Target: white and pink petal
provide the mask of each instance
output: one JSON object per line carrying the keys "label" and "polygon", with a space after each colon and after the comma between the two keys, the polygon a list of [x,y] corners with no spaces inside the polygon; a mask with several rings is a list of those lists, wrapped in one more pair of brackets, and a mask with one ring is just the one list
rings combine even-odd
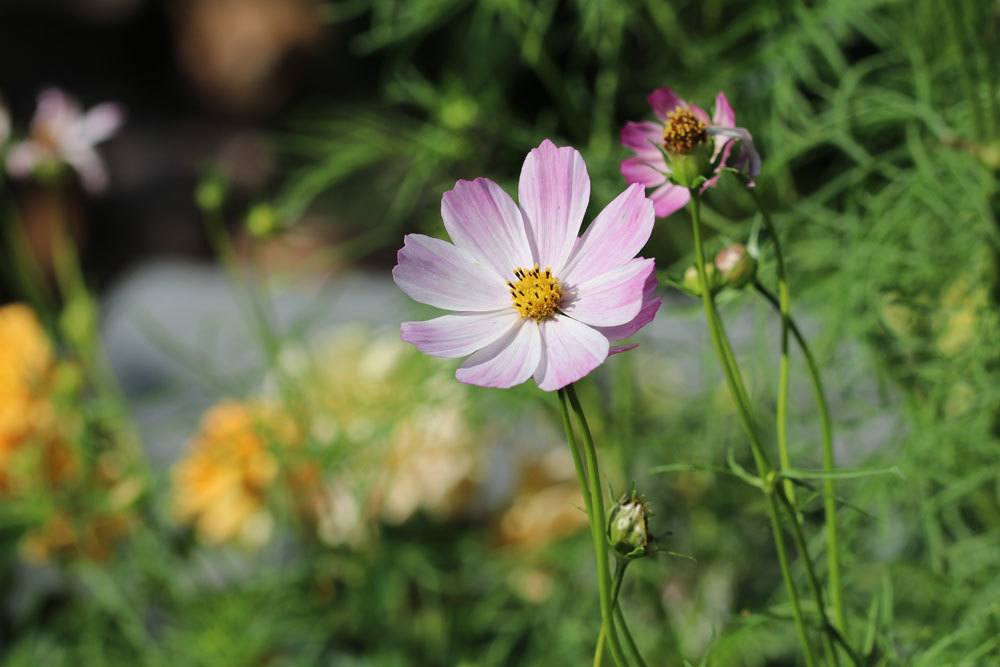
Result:
{"label": "white and pink petal", "polygon": [[542,347],[542,358],[533,377],[540,388],[546,391],[555,391],[581,379],[590,373],[606,360],[610,346],[607,338],[592,327],[566,316],[558,315],[543,321],[539,325]]}
{"label": "white and pink petal", "polygon": [[518,190],[519,203],[524,212],[537,263],[543,268],[549,267],[558,275],[575,244],[590,198],[590,179],[583,159],[578,151],[570,147],[558,147],[546,138],[537,148],[530,151],[523,164],[520,176]]}
{"label": "white and pink petal", "polygon": [[491,268],[505,281],[511,279],[516,268],[532,266],[534,260],[521,211],[509,195],[490,179],[478,178],[473,181],[459,180],[453,189],[445,193],[442,198],[441,211],[445,228],[455,245],[472,255],[480,263]]}
{"label": "white and pink petal", "polygon": [[596,327],[603,334],[612,342],[624,340],[634,335],[653,320],[661,305],[662,301],[660,297],[656,296],[655,292],[645,297],[640,311],[632,320],[625,324],[611,327]]}
{"label": "white and pink petal", "polygon": [[581,283],[624,265],[634,258],[649,240],[655,221],[653,203],[647,198],[641,185],[633,184],[613,200],[598,214],[579,241],[562,275],[563,279],[571,284]]}
{"label": "white and pink petal", "polygon": [[460,311],[495,311],[510,306],[509,290],[502,279],[491,269],[479,263],[470,253],[446,241],[418,234],[410,234],[404,237],[404,246],[397,253],[397,263],[392,272],[394,281],[400,289],[416,301],[447,310]]}
{"label": "white and pink petal", "polygon": [[491,344],[520,320],[519,314],[511,308],[506,310],[482,313],[464,313],[447,315],[425,321],[403,322],[401,326],[401,339],[413,345],[422,352],[432,356],[448,358],[464,357]]}
{"label": "white and pink petal", "polygon": [[474,353],[465,360],[456,371],[455,376],[460,382],[486,387],[507,388],[520,384],[532,376],[539,364],[542,356],[542,347],[539,325],[533,320],[520,319],[492,343]]}
{"label": "white and pink petal", "polygon": [[633,319],[641,309],[646,284],[649,277],[655,270],[655,263],[653,259],[636,258],[623,265],[576,285],[570,285],[568,299],[561,308],[562,312],[568,316],[594,326],[613,326],[627,323]]}

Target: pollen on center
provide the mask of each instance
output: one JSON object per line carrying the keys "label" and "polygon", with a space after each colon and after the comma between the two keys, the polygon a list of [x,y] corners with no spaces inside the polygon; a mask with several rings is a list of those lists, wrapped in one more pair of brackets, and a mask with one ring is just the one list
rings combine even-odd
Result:
{"label": "pollen on center", "polygon": [[696,147],[707,140],[707,129],[705,123],[701,120],[688,107],[678,106],[669,113],[664,126],[663,135],[664,148],[668,153],[684,155],[690,153]]}
{"label": "pollen on center", "polygon": [[513,273],[517,280],[507,282],[514,306],[522,318],[529,318],[540,321],[552,316],[556,312],[562,297],[562,289],[560,283],[548,267],[542,271],[537,264],[532,269],[516,268]]}

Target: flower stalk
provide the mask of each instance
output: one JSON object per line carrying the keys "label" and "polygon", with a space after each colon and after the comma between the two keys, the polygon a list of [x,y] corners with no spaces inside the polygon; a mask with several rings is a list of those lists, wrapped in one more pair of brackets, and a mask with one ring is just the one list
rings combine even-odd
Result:
{"label": "flower stalk", "polygon": [[[598,473],[596,456],[589,453],[593,448],[592,437],[572,384],[558,391],[563,425],[583,494],[585,507],[588,517],[595,554],[598,579],[602,624],[595,651],[594,664],[599,666],[605,642],[617,667],[628,667],[619,640],[612,610],[611,580],[608,564],[608,549],[604,531],[604,511],[599,478],[594,478]],[[568,401],[572,403],[573,411],[584,434],[585,441],[582,454],[570,418]]]}
{"label": "flower stalk", "polygon": [[[736,406],[743,427],[750,441],[751,451],[758,473],[763,483],[761,487],[767,500],[770,523],[785,587],[790,599],[794,621],[806,665],[810,667],[816,664],[806,627],[797,590],[792,576],[779,514],[779,502],[775,494],[782,492],[774,487],[774,473],[763,450],[750,409],[748,397],[728,339],[723,330],[716,309],[714,298],[710,290],[702,290],[701,295],[711,339],[724,373],[728,388]],[[706,263],[700,228],[700,192],[696,189],[691,189],[690,206],[696,265],[702,284],[707,284]]]}
{"label": "flower stalk", "polygon": [[[801,331],[792,319],[781,243],[771,218],[755,189],[749,189],[767,230],[774,244],[779,284],[779,293],[777,300],[759,281],[755,281],[755,288],[780,312],[782,323],[782,363],[785,400],[787,404],[788,333],[792,333],[806,360],[820,419],[821,436],[822,466],[825,473],[832,473],[835,467],[830,413],[818,365]],[[838,523],[835,481],[828,475],[823,483],[824,519],[827,547],[827,560],[829,592],[834,616],[835,627],[841,631],[846,631],[846,616],[843,604],[840,572]],[[786,423],[779,418],[779,447],[782,433],[787,437]],[[788,493],[789,500],[795,507],[795,496]],[[782,460],[782,468],[788,468],[788,460]],[[779,388],[779,407],[781,393]]]}

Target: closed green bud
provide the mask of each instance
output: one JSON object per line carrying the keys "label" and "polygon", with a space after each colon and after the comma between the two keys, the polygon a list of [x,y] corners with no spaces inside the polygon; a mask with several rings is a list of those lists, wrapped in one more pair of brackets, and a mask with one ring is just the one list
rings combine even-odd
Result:
{"label": "closed green bud", "polygon": [[750,254],[745,246],[741,244],[732,244],[721,250],[715,257],[714,264],[718,270],[722,282],[725,286],[736,289],[742,288],[754,279],[758,262]]}
{"label": "closed green bud", "polygon": [[607,529],[607,535],[609,542],[618,554],[628,559],[639,558],[648,555],[653,540],[649,532],[648,519],[651,514],[649,507],[644,498],[634,490],[623,496],[612,509],[609,518]]}
{"label": "closed green bud", "polygon": [[[700,297],[702,293],[700,276],[697,267],[692,265],[685,270],[681,285],[686,292],[693,296]],[[715,265],[710,263],[705,265],[705,271],[711,293],[716,293],[723,285],[723,284]]]}
{"label": "closed green bud", "polygon": [[220,211],[227,195],[227,189],[224,181],[218,174],[212,173],[203,178],[197,185],[195,193],[195,200],[197,205],[203,212],[210,213]]}
{"label": "closed green bud", "polygon": [[279,229],[279,217],[273,206],[269,204],[263,203],[255,206],[251,209],[247,216],[246,223],[247,229],[252,236],[259,238],[266,238],[276,233]]}

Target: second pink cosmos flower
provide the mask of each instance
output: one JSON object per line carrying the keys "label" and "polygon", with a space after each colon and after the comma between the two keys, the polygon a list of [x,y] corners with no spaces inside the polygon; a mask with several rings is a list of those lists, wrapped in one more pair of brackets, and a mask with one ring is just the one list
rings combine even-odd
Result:
{"label": "second pink cosmos flower", "polygon": [[611,344],[629,337],[652,320],[661,303],[657,296],[654,260],[635,257],[650,237],[654,222],[653,207],[639,184],[628,187],[597,216],[582,236],[578,235],[590,198],[590,183],[583,157],[572,147],[557,147],[547,139],[527,155],[521,171],[518,190],[520,207],[491,179],[461,180],[442,197],[442,218],[453,243],[417,234],[406,235],[393,275],[396,284],[416,301],[454,312],[428,321],[402,323],[402,338],[427,354],[442,357],[467,357],[455,372],[459,381],[489,387],[512,387],[533,376],[540,389],[553,391],[586,376],[611,354],[628,348],[613,348]]}

